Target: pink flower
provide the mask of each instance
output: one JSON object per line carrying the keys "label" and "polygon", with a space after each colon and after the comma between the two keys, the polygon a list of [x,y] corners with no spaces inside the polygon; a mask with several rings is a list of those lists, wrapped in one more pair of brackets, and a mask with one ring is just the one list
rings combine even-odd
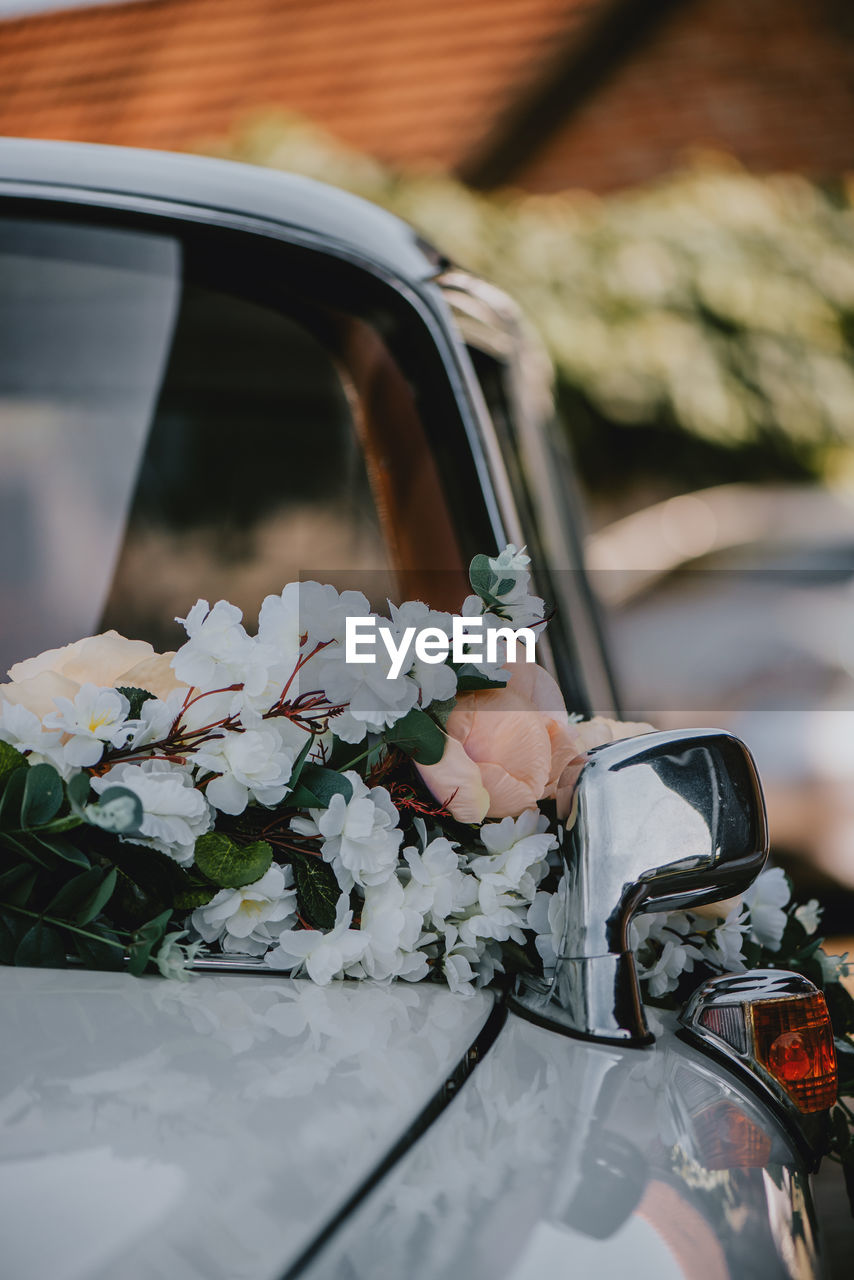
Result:
{"label": "pink flower", "polygon": [[615,741],[653,731],[653,725],[643,722],[623,722],[602,717],[595,717],[588,721],[572,725],[578,752],[567,763],[558,781],[555,793],[558,817],[565,820],[570,812],[578,778],[587,759],[587,752],[595,747]]}
{"label": "pink flower", "polygon": [[100,635],[88,637],[15,664],[9,671],[10,683],[0,685],[0,699],[25,706],[41,718],[55,710],[55,697],[62,696],[72,700],[84,683],[101,687],[136,687],[144,689],[163,699],[179,685],[170,666],[173,653],[157,654],[149,643],[127,639],[113,630]]}
{"label": "pink flower", "polygon": [[460,695],[448,720],[446,750],[437,765],[416,767],[430,790],[458,821],[471,822],[517,816],[536,805],[541,798],[554,798],[558,781],[567,764],[584,749],[567,714],[559,687],[548,673],[534,664],[517,664],[506,687]]}

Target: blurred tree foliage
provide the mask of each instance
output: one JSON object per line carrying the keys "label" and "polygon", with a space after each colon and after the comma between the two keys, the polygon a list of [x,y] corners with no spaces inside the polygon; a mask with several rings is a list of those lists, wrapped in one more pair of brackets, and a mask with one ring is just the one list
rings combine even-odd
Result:
{"label": "blurred tree foliage", "polygon": [[538,197],[510,190],[486,197],[441,174],[394,172],[345,148],[303,120],[264,116],[241,126],[230,138],[202,146],[209,153],[306,174],[360,194],[407,219],[457,263],[499,284],[517,300],[541,334],[556,366],[558,403],[570,427],[583,478],[595,493],[640,484],[653,494],[732,480],[795,479],[835,476],[849,469],[854,431],[854,216],[850,188],[822,189],[799,177],[754,177],[722,158],[712,159],[646,186],[603,198],[580,192]]}

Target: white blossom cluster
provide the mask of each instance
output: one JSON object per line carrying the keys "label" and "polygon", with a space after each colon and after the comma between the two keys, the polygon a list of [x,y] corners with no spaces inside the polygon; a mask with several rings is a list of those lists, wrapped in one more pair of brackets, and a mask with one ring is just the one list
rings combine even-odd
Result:
{"label": "white blossom cluster", "polygon": [[546,819],[534,811],[482,826],[475,849],[467,854],[445,836],[429,837],[424,822],[417,820],[421,846],[400,848],[403,838],[398,814],[384,787],[367,787],[354,773],[352,798],[345,802],[339,794],[326,809],[315,809],[291,822],[296,831],[320,838],[322,856],[332,867],[340,890],[334,927],[328,931],[296,927],[292,881],[271,883],[274,868],[255,884],[234,891],[222,890],[209,904],[194,911],[191,922],[204,939],[218,942],[228,952],[264,956],[270,968],[306,973],[319,984],[343,977],[421,981],[441,960],[441,970],[452,990],[467,992],[490,981],[501,967],[500,944],[510,939],[524,944],[528,911],[538,885],[548,871],[548,855],[558,842],[546,829]]}
{"label": "white blossom cluster", "polygon": [[[82,769],[99,768],[96,791],[119,785],[137,794],[145,814],[142,830],[134,840],[165,852],[185,866],[192,862],[193,841],[213,827],[217,812],[238,816],[251,803],[274,807],[286,797],[295,760],[314,735],[312,758],[320,758],[323,739],[303,720],[275,712],[280,703],[316,693],[338,740],[353,744],[394,725],[414,708],[454,698],[458,678],[452,663],[426,664],[413,655],[412,666],[395,679],[388,679],[391,658],[379,647],[374,663],[346,662],[344,641],[347,616],[373,616],[366,596],[315,582],[292,583],[262,603],[256,635],[247,633],[240,610],[226,601],[198,601],[182,621],[188,638],[171,660],[173,690],[165,697],[150,697],[132,719],[128,698],[116,688],[86,682],[69,688],[69,681],[38,669],[48,703],[44,712],[0,694],[0,738],[29,756],[31,763],[49,761],[66,780]],[[511,546],[492,562],[506,589],[507,617],[542,618],[543,602],[529,595],[528,557]],[[390,607],[391,628],[401,636],[407,627],[436,627],[451,636],[451,614],[433,611],[418,601]],[[466,601],[467,614],[485,611],[479,596]],[[504,681],[507,673],[479,664],[483,674]],[[181,751],[168,749],[170,734],[181,742]],[[100,766],[113,757],[118,762],[106,772]],[[494,617],[496,627],[507,620]]]}
{"label": "white blossom cluster", "polygon": [[[413,650],[410,666],[391,679],[391,656],[378,645],[371,662],[348,660],[345,642],[347,618],[375,616],[399,640],[411,629],[435,628],[450,638],[454,619],[417,601],[389,607],[389,618],[379,619],[362,593],[304,581],[263,601],[255,635],[247,631],[241,610],[226,601],[198,601],[182,620],[187,639],[174,655],[154,655],[149,646],[109,633],[21,663],[0,691],[0,739],[27,755],[30,763],[48,762],[67,781],[86,770],[97,798],[119,788],[137,798],[143,815],[133,830],[116,828],[117,838],[164,853],[185,869],[193,867],[197,840],[215,829],[221,816],[236,819],[250,806],[274,809],[287,803],[297,762],[325,763],[332,739],[359,748],[369,734],[382,734],[414,709],[452,701],[458,691],[458,668],[450,661],[427,663]],[[306,972],[319,984],[341,976],[419,980],[435,969],[458,991],[487,982],[501,966],[501,943],[524,942],[527,914],[555,842],[536,810],[481,827],[467,851],[418,820],[419,845],[405,845],[400,814],[384,786],[369,786],[355,770],[344,769],[351,795],[333,794],[324,807],[303,809],[290,823],[295,836],[309,840],[332,870],[339,894],[331,930],[311,929],[299,915],[293,867],[274,862],[255,883],[217,891],[188,921],[199,940],[233,954],[264,958],[273,968]],[[488,563],[487,589],[466,599],[463,617],[482,616],[484,629],[534,625],[543,619],[544,604],[530,594],[529,558],[511,545]],[[197,945],[180,932],[170,933],[157,960],[164,972],[178,973]],[[500,644],[497,663],[472,659],[467,669],[502,685],[507,680]]]}

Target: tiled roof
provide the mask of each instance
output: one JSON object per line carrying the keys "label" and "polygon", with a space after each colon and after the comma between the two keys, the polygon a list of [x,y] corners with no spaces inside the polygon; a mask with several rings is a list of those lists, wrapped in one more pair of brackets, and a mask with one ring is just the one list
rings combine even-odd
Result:
{"label": "tiled roof", "polygon": [[60,11],[0,22],[0,133],[179,149],[199,138],[224,133],[239,115],[263,107],[287,108],[316,120],[345,142],[385,160],[408,164],[433,161],[453,169],[489,134],[516,97],[602,0],[135,0],[129,3]]}

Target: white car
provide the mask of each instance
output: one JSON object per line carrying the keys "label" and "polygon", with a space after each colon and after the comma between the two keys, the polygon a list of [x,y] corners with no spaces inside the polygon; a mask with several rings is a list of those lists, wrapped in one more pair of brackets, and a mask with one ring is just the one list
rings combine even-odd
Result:
{"label": "white car", "polygon": [[[761,793],[748,752],[728,734],[682,731],[604,746],[584,766],[568,860],[575,907],[554,979],[460,997],[435,985],[340,983],[323,989],[223,956],[185,984],[76,967],[0,969],[0,1272],[11,1280],[272,1280],[299,1276],[345,1280],[481,1280],[808,1277],[821,1274],[810,1185],[833,1088],[828,1054],[795,1083],[779,1070],[774,1047],[784,1024],[828,1040],[810,983],[777,970],[708,982],[677,1020],[642,1010],[627,931],[635,910],[707,902],[748,885],[768,847]],[[298,178],[207,160],[66,144],[0,141],[0,664],[111,626],[169,649],[188,599],[225,597],[247,608],[304,571],[380,599],[395,591],[452,609],[465,591],[465,565],[484,546],[526,543],[541,571],[538,590],[556,606],[546,655],[571,708],[588,714],[616,702],[574,528],[571,473],[562,438],[550,420],[547,373],[504,296],[454,268],[396,218],[344,194]],[[8,922],[0,907],[0,959],[11,960]]]}

